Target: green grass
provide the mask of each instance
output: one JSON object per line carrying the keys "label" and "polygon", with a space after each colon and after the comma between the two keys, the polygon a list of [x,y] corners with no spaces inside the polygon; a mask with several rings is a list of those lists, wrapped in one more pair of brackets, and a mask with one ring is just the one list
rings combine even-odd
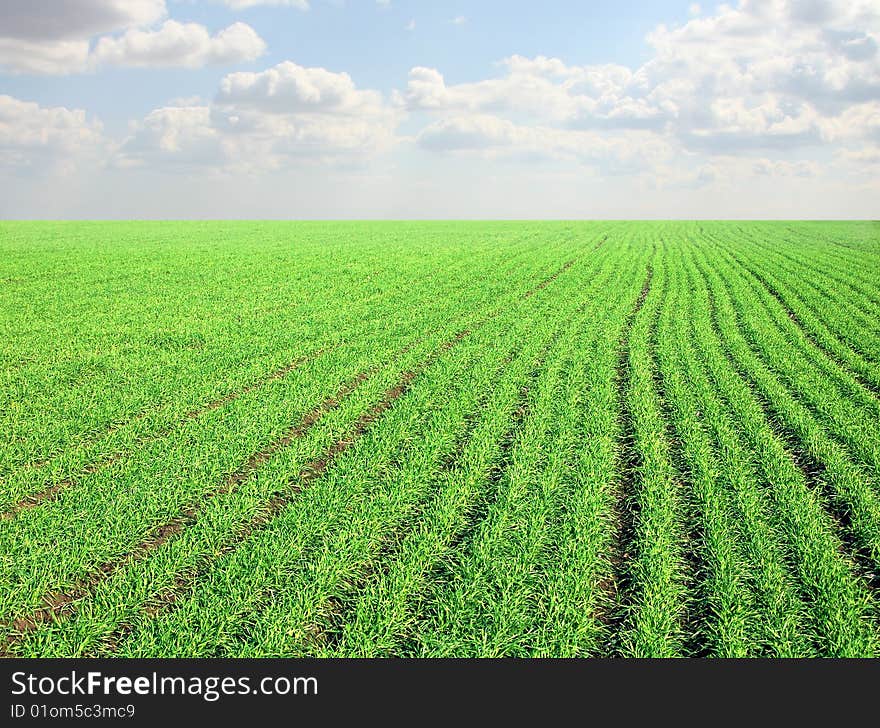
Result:
{"label": "green grass", "polygon": [[621,222],[492,223],[0,223],[0,653],[9,656],[877,656],[880,645],[880,224],[872,223]]}

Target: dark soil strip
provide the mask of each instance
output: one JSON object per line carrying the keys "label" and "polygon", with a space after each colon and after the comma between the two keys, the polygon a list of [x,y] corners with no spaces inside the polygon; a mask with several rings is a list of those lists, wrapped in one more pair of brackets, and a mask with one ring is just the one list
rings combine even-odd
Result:
{"label": "dark soil strip", "polygon": [[654,363],[653,376],[654,387],[660,403],[660,409],[665,425],[665,434],[670,446],[670,459],[677,475],[679,495],[683,496],[682,513],[687,535],[687,545],[682,551],[687,581],[690,587],[686,605],[686,611],[681,620],[684,654],[690,657],[708,657],[711,653],[711,646],[705,640],[705,635],[699,626],[709,624],[713,617],[708,608],[709,598],[698,598],[694,592],[700,593],[705,591],[705,586],[699,576],[709,573],[710,568],[705,559],[705,533],[699,521],[699,508],[688,495],[693,492],[691,470],[684,457],[679,436],[674,424],[674,416],[668,400],[664,378],[657,359],[653,354],[657,347],[659,332],[658,320],[654,319],[651,334],[652,359]]}
{"label": "dark soil strip", "polygon": [[[269,383],[283,378],[304,363],[322,354],[324,350],[318,350],[310,355],[298,358],[291,363],[255,380],[250,384],[238,390],[234,390],[220,398],[187,412],[176,424],[145,436],[137,440],[136,445],[140,445],[162,436],[184,423],[195,419],[206,412],[216,409],[256,389]],[[156,408],[148,408],[127,419],[113,423],[96,437],[88,439],[77,444],[93,444],[100,438],[108,436],[118,431],[125,426],[135,423],[147,417]],[[38,469],[49,464],[52,460],[48,458],[26,465],[30,469]],[[117,455],[114,459],[118,459],[122,455]]]}
{"label": "dark soil strip", "polygon": [[[204,559],[199,565],[179,574],[175,580],[175,587],[161,594],[141,612],[148,617],[153,617],[172,606],[195,588],[201,575],[207,572],[216,561],[233,552],[254,534],[264,529],[292,502],[295,497],[328,471],[337,457],[353,446],[373,423],[380,419],[393,404],[410,389],[413,381],[442,355],[468,335],[470,330],[460,332],[434,352],[415,369],[403,372],[396,385],[387,390],[379,401],[359,417],[348,434],[334,443],[318,458],[306,464],[295,478],[289,481],[285,490],[272,496],[265,506],[249,521],[236,531],[222,547]],[[119,645],[136,627],[131,623],[122,623],[106,640],[103,652],[110,653],[115,652]]]}
{"label": "dark soil strip", "polygon": [[[266,527],[291,501],[295,496],[327,470],[338,455],[353,445],[372,422],[379,418],[395,401],[407,391],[413,379],[431,365],[444,353],[470,334],[471,330],[463,330],[427,357],[415,371],[404,372],[398,384],[386,392],[380,401],[360,417],[349,435],[333,444],[322,457],[304,466],[298,477],[292,480],[284,493],[273,496],[262,510],[247,524],[233,535],[229,542],[198,567],[177,576],[175,589],[158,596],[152,605],[145,608],[143,613],[152,616],[171,606],[194,587],[198,579],[216,560],[233,551],[254,532]],[[144,558],[196,520],[199,511],[210,498],[230,490],[245,480],[249,474],[283,444],[268,452],[257,453],[247,461],[263,459],[249,469],[246,465],[197,506],[191,514],[188,510],[155,531],[132,551],[118,559],[102,566],[68,591],[51,593],[42,597],[45,606],[26,616],[17,619],[12,623],[17,632],[9,635],[0,645],[0,657],[9,657],[11,649],[42,624],[62,618],[74,611],[76,602],[90,594],[99,584],[124,567]],[[300,435],[319,418],[314,413],[323,407],[323,403],[281,439],[293,440],[297,428],[303,428]],[[129,624],[122,624],[108,642],[110,652],[134,627]],[[557,277],[561,271],[528,292],[522,298],[528,297]],[[328,411],[337,403],[329,404],[339,398],[339,393],[326,402]],[[492,319],[490,314],[475,325],[480,326]],[[572,260],[562,270],[572,265]],[[416,345],[410,344],[405,351]]]}
{"label": "dark soil strip", "polygon": [[[822,270],[817,273],[835,282],[850,289],[855,295],[856,299],[860,297],[864,299],[873,307],[880,306],[880,300],[870,291],[863,288],[864,283],[849,280],[839,275],[833,267],[823,266]],[[773,246],[771,250],[789,262],[800,268],[815,269],[817,265],[788,252],[783,247]],[[873,315],[870,311],[865,311],[861,304],[855,299],[850,302],[865,315],[869,317]],[[824,242],[833,242],[826,239]],[[769,249],[760,245],[765,250]],[[789,239],[788,242],[796,242]],[[825,292],[823,296],[829,296]],[[814,271],[813,275],[817,275]]]}
{"label": "dark soil strip", "polygon": [[[362,590],[370,577],[379,571],[378,566],[390,564],[403,545],[406,538],[414,529],[428,503],[427,499],[418,503],[394,528],[386,537],[381,539],[379,547],[370,563],[363,568],[353,585],[347,591],[354,597]],[[308,647],[329,646],[337,644],[342,634],[341,626],[345,623],[347,616],[354,610],[355,605],[346,603],[337,598],[330,598],[320,611],[334,626],[329,629],[316,625],[309,630]],[[438,472],[442,473],[451,471],[459,461],[470,439],[490,392],[486,391],[479,396],[476,408],[466,415],[464,427],[458,436],[452,449],[440,462]],[[502,369],[512,361],[514,354],[509,354],[504,359],[498,369]]]}
{"label": "dark soil strip", "polygon": [[838,246],[864,254],[866,252],[874,252],[872,251],[867,251],[863,248],[836,240],[827,240],[831,243]]}
{"label": "dark soil strip", "polygon": [[116,560],[103,564],[94,572],[86,577],[70,590],[50,593],[43,597],[44,607],[14,621],[13,625],[19,634],[18,640],[44,623],[55,620],[63,616],[75,602],[89,595],[102,582],[124,568],[142,560],[169,540],[194,524],[208,503],[218,496],[230,493],[249,478],[251,474],[271,458],[277,452],[305,434],[323,415],[337,407],[342,400],[356,389],[370,375],[364,372],[343,384],[334,396],[326,399],[302,418],[298,424],[285,431],[281,437],[262,450],[251,455],[241,468],[229,476],[216,488],[200,496],[199,500],[186,508],[176,517],[156,528],[142,541],[130,551]]}
{"label": "dark soil strip", "polygon": [[[746,330],[743,321],[743,314],[737,307],[734,295],[728,287],[735,315],[734,322],[747,347],[754,357],[779,380],[791,397],[813,417],[820,426],[828,419],[816,403],[808,399],[805,393],[796,389],[796,385],[788,381],[790,376],[779,371],[779,367],[771,362],[769,355],[758,348],[759,344],[754,333]],[[857,447],[847,440],[844,435],[823,425],[822,430],[827,438],[837,444],[842,450],[846,452],[851,462],[860,467],[864,465],[871,468],[870,462],[866,461],[863,453],[859,453]],[[847,393],[843,391],[840,384],[834,385],[842,399],[851,399]]]}
{"label": "dark soil strip", "polygon": [[509,426],[500,439],[499,457],[488,473],[487,481],[486,496],[480,500],[468,515],[466,524],[455,536],[449,547],[449,551],[463,553],[473,541],[480,524],[484,521],[492,505],[497,501],[501,491],[501,483],[511,462],[513,448],[517,436],[530,412],[529,394],[538,376],[544,360],[540,360],[535,369],[530,372],[528,382],[521,387],[516,407],[511,416]]}
{"label": "dark soil strip", "polygon": [[864,378],[859,374],[851,369],[849,365],[841,360],[832,352],[823,346],[806,327],[800,318],[790,307],[776,288],[767,279],[763,274],[746,266],[737,256],[732,256],[740,266],[751,273],[755,278],[777,302],[789,318],[801,331],[807,340],[818,350],[826,356],[862,386],[876,397],[880,396],[880,387]]}
{"label": "dark soil strip", "polygon": [[[216,409],[269,383],[283,378],[303,364],[323,354],[324,350],[319,350],[308,356],[303,357],[257,380],[243,388],[232,392],[189,412],[178,422],[172,426],[138,439],[135,446],[143,445],[161,438],[184,424],[197,418],[206,412]],[[25,497],[0,512],[0,521],[13,519],[21,512],[35,508],[56,498],[61,492],[74,485],[84,476],[93,474],[109,466],[123,458],[127,453],[122,452],[88,464],[78,476],[73,476],[48,485],[42,490]],[[522,299],[530,298],[538,291],[544,289],[562,273],[573,265],[576,260],[570,260],[558,271],[523,294]],[[423,336],[400,351],[404,354],[422,341]],[[145,417],[147,412],[138,415],[130,421],[118,425],[113,429],[118,429],[124,425]],[[50,461],[45,460],[30,467],[40,467]],[[493,317],[488,316],[477,324],[481,325]]]}
{"label": "dark soil strip", "polygon": [[619,443],[620,453],[617,469],[621,476],[613,509],[615,529],[612,539],[609,561],[613,572],[599,583],[599,589],[605,594],[607,607],[600,610],[599,620],[609,628],[609,656],[614,655],[619,647],[616,643],[629,612],[631,595],[633,591],[629,565],[637,550],[635,525],[639,516],[637,499],[633,497],[636,490],[641,459],[635,444],[636,438],[632,414],[628,402],[631,372],[629,363],[630,347],[630,333],[636,316],[643,306],[649,292],[653,275],[653,267],[649,265],[644,283],[639,295],[626,319],[620,335],[616,376],[621,431]]}
{"label": "dark soil strip", "polygon": [[564,328],[558,328],[542,347],[520,390],[515,410],[512,412],[510,425],[499,441],[499,456],[488,474],[487,497],[483,498],[469,515],[466,525],[457,534],[448,551],[463,553],[472,542],[480,523],[485,520],[491,505],[499,498],[501,482],[511,461],[516,437],[530,413],[529,395],[540,375],[545,362],[547,353],[558,341],[564,333]]}
{"label": "dark soil strip", "polygon": [[[530,390],[536,380],[543,362],[541,359],[529,375],[527,383],[521,388],[515,409],[511,414],[510,425],[499,440],[500,452],[497,460],[490,470],[480,498],[470,509],[461,528],[456,532],[446,547],[445,552],[454,556],[433,567],[425,582],[432,584],[429,589],[436,590],[438,583],[448,583],[457,565],[473,544],[480,526],[488,516],[490,510],[498,501],[502,493],[502,483],[505,473],[511,462],[513,446],[517,436],[530,412],[529,397]],[[403,655],[415,652],[418,646],[415,635],[410,635],[400,643],[399,653]]]}
{"label": "dark soil strip", "polygon": [[[528,395],[541,371],[547,352],[561,336],[563,329],[558,329],[542,347],[541,351],[527,377],[527,383],[521,388],[515,409],[511,416],[511,424],[500,440],[499,459],[489,472],[485,494],[468,515],[465,526],[454,536],[447,549],[449,553],[463,554],[473,539],[481,522],[485,519],[490,508],[500,495],[502,478],[510,460],[516,436],[529,412]],[[309,640],[309,645],[335,646],[342,637],[342,625],[357,605],[334,601],[327,604],[323,613],[330,616],[331,628],[315,628]],[[349,592],[355,596],[360,592],[367,580],[375,571],[375,564],[390,564],[393,556],[398,552],[411,528],[397,530],[393,537],[387,540],[373,562],[374,566],[365,571],[362,577]],[[440,470],[447,471],[453,469],[458,462],[477,422],[482,406],[468,415],[465,431],[453,453],[444,460]],[[502,362],[501,369],[511,362],[515,354],[511,352]],[[485,392],[479,400],[483,403],[490,392]],[[432,570],[435,574],[439,572],[439,567]],[[453,568],[447,564],[445,570]]]}
{"label": "dark soil strip", "polygon": [[[280,380],[305,363],[321,355],[324,351],[320,350],[308,356],[298,358],[293,362],[261,378],[242,388],[231,392],[218,399],[190,411],[175,424],[137,439],[135,443],[135,448],[159,439],[185,424],[201,416],[274,381]],[[42,504],[53,500],[64,490],[75,485],[84,476],[93,474],[121,460],[128,452],[120,452],[100,460],[89,463],[84,467],[80,475],[69,477],[49,485],[42,490],[24,497],[0,513],[0,521],[13,519],[21,512],[35,508]],[[147,413],[141,413],[131,420],[113,428],[108,432],[112,432],[126,424],[142,419]]]}
{"label": "dark soil strip", "polygon": [[820,495],[819,501],[836,526],[835,530],[841,542],[840,553],[854,568],[856,572],[871,589],[880,589],[880,576],[869,551],[858,543],[847,508],[829,491],[824,479],[826,471],[824,464],[799,447],[797,435],[786,423],[783,417],[753,384],[751,380],[741,369],[733,357],[720,329],[714,292],[707,288],[709,299],[710,323],[728,361],[742,381],[748,386],[759,405],[769,426],[778,439],[783,443],[788,454],[801,473],[808,488]]}
{"label": "dark soil strip", "polygon": [[[484,391],[479,397],[477,407],[466,415],[464,428],[461,435],[457,438],[454,450],[445,457],[438,470],[442,473],[451,471],[460,461],[474,430],[479,422],[491,391]],[[504,370],[513,360],[518,352],[511,352],[502,360],[499,370]]]}
{"label": "dark soil strip", "polygon": [[[371,561],[360,571],[354,583],[347,591],[350,598],[355,598],[372,576],[382,570],[386,570],[402,547],[407,537],[411,534],[428,504],[426,499],[420,502],[406,514],[404,518],[395,524],[393,530],[380,540],[379,547],[373,555]],[[357,606],[331,596],[319,611],[332,626],[328,628],[315,624],[308,629],[307,646],[313,648],[332,646],[337,645],[342,635],[342,627]],[[463,431],[457,439],[451,452],[445,456],[439,466],[439,472],[449,472],[460,459],[472,432],[478,421],[487,392],[483,394],[476,409],[467,415]]]}
{"label": "dark soil strip", "polygon": [[544,289],[559,277],[564,272],[574,264],[575,260],[569,260],[556,272],[542,281],[533,288],[523,294],[522,298],[527,299],[529,298],[539,291]]}

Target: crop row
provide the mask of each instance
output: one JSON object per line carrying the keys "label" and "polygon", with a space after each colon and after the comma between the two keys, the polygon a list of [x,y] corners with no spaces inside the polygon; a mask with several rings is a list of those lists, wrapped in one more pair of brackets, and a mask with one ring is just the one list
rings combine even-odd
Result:
{"label": "crop row", "polygon": [[865,223],[613,223],[89,224],[4,226],[0,303],[5,313],[0,421],[7,439],[0,462],[0,652],[8,656],[116,655],[121,656],[868,656],[880,654],[880,346],[877,229]]}

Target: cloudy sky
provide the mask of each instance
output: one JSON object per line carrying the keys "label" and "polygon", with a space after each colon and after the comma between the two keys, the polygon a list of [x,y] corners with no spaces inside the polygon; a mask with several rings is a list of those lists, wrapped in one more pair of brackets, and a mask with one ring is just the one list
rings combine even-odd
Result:
{"label": "cloudy sky", "polygon": [[880,217],[880,0],[746,0],[732,4],[623,0],[421,0],[0,0],[0,217],[9,218],[325,218]]}

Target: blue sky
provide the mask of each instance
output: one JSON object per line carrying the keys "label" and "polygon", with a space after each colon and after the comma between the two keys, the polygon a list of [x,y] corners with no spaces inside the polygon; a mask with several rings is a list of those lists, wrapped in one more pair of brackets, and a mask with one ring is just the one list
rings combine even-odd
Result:
{"label": "blue sky", "polygon": [[872,0],[750,0],[724,5],[667,0],[599,2],[300,0],[5,0],[6,23],[0,24],[0,181],[8,191],[0,202],[0,216],[13,217],[876,217],[880,153],[880,11]]}

